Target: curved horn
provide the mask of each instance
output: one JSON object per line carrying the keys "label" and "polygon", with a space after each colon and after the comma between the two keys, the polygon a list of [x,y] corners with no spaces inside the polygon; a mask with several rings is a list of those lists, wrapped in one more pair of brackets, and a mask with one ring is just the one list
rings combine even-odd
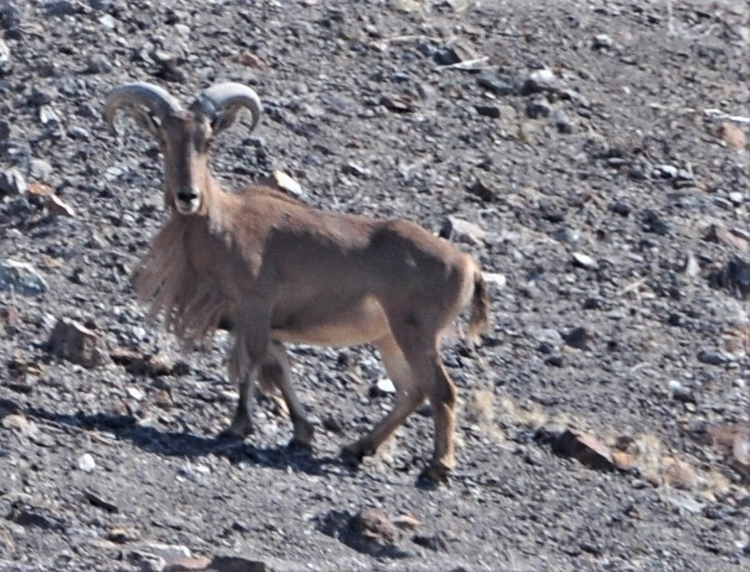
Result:
{"label": "curved horn", "polygon": [[214,124],[213,129],[217,133],[231,126],[237,118],[237,114],[242,107],[249,109],[252,115],[250,132],[256,127],[259,121],[262,110],[260,99],[256,92],[248,86],[232,82],[225,82],[213,86],[205,90],[191,105],[191,109],[202,113],[211,119]]}
{"label": "curved horn", "polygon": [[168,114],[181,110],[179,102],[164,89],[156,85],[144,82],[137,82],[123,85],[111,91],[106,98],[104,114],[104,118],[113,130],[114,128],[114,117],[117,110],[123,106],[140,105],[146,107],[158,117],[162,118]]}

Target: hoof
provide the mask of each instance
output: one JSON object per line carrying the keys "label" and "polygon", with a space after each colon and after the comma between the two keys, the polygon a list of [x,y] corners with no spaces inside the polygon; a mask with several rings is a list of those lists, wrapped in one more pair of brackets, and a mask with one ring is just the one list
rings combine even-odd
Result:
{"label": "hoof", "polygon": [[421,472],[417,480],[417,484],[420,488],[433,489],[437,488],[442,485],[447,485],[449,481],[450,470],[441,465],[435,465],[431,464]]}
{"label": "hoof", "polygon": [[240,422],[234,421],[231,426],[221,432],[218,436],[219,439],[226,440],[243,440],[253,432],[253,428],[251,422]]}
{"label": "hoof", "polygon": [[311,455],[313,451],[311,444],[294,438],[287,444],[286,448],[288,452],[294,454],[298,454]]}
{"label": "hoof", "polygon": [[354,445],[350,445],[345,447],[341,449],[340,457],[343,463],[347,466],[354,468],[358,468],[361,463],[364,456],[362,450],[358,447]]}

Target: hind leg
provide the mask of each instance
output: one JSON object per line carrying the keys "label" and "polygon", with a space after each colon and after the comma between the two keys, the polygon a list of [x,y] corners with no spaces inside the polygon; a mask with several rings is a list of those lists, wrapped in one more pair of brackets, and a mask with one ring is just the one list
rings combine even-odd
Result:
{"label": "hind leg", "polygon": [[455,466],[454,447],[453,438],[457,390],[453,382],[443,367],[438,349],[439,341],[439,328],[430,326],[428,321],[421,322],[417,319],[409,319],[393,326],[394,335],[416,379],[416,383],[431,404],[434,427],[434,448],[431,462],[423,474],[434,481],[444,481],[447,475]]}
{"label": "hind leg", "polygon": [[393,409],[365,436],[344,448],[343,453],[348,456],[358,461],[364,456],[374,454],[378,448],[405,420],[424,400],[425,396],[416,380],[412,369],[394,338],[390,334],[375,343],[381,354],[386,371],[396,389],[395,403]]}
{"label": "hind leg", "polygon": [[277,387],[280,391],[288,409],[293,426],[293,436],[291,445],[309,448],[311,444],[314,432],[313,426],[308,420],[291,381],[291,368],[286,350],[280,342],[273,341],[270,345],[262,363],[260,374],[264,385]]}

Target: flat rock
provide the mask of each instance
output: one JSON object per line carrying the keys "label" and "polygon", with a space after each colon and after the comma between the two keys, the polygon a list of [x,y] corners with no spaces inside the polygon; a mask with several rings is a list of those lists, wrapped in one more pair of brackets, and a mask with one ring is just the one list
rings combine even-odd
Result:
{"label": "flat rock", "polygon": [[576,429],[559,427],[555,425],[542,428],[538,433],[537,439],[550,443],[553,452],[562,456],[574,458],[584,465],[600,470],[612,470],[616,465],[609,448],[595,436]]}
{"label": "flat rock", "polygon": [[4,290],[8,290],[28,296],[37,296],[45,293],[48,289],[48,285],[46,281],[31,264],[10,260],[0,261],[0,289]]}
{"label": "flat rock", "polygon": [[321,532],[338,539],[349,547],[362,553],[380,557],[403,557],[407,554],[396,545],[400,537],[399,529],[382,510],[374,508],[368,508],[352,516],[349,512],[332,510],[323,517],[319,526]]}
{"label": "flat rock", "polygon": [[85,367],[94,367],[102,362],[102,355],[98,347],[99,340],[97,334],[76,321],[66,318],[60,318],[56,324],[48,341],[48,346],[51,353],[57,357]]}
{"label": "flat rock", "polygon": [[476,245],[481,245],[488,234],[479,226],[475,224],[457,217],[449,216],[444,221],[439,234],[444,238],[456,242],[461,242]]}

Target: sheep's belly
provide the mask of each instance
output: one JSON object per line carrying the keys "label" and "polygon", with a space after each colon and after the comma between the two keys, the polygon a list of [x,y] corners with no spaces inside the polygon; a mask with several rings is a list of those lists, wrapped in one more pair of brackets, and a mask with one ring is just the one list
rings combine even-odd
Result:
{"label": "sheep's belly", "polygon": [[325,320],[306,320],[304,315],[294,326],[273,329],[272,338],[282,342],[329,346],[348,346],[361,344],[374,341],[381,338],[389,332],[388,322],[380,304],[375,299],[367,297],[358,304]]}

